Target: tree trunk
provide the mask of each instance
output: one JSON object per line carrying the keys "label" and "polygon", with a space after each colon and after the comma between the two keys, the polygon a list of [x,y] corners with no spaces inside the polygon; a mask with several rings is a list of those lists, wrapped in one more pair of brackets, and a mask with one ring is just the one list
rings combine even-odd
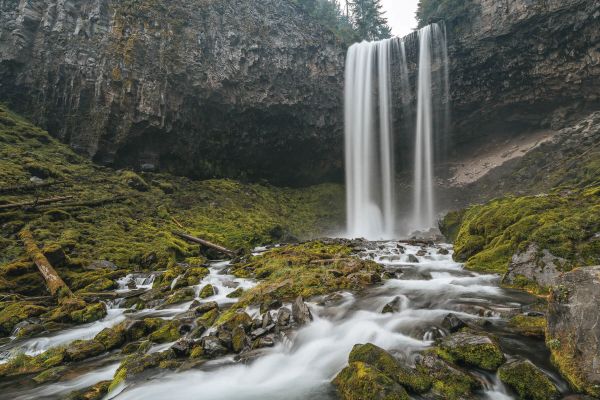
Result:
{"label": "tree trunk", "polygon": [[28,255],[38,268],[39,271],[45,280],[51,295],[61,298],[67,297],[72,298],[74,295],[41,251],[35,242],[29,229],[23,229],[19,234],[20,239],[22,240]]}
{"label": "tree trunk", "polygon": [[235,256],[235,252],[219,245],[210,242],[181,232],[173,231],[173,234],[191,242],[197,243],[207,247],[211,248],[228,256],[233,257]]}

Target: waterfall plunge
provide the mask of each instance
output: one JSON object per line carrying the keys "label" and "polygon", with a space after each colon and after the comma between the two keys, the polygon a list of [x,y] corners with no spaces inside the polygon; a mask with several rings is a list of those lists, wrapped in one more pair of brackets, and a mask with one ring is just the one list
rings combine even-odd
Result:
{"label": "waterfall plunge", "polygon": [[[392,238],[396,233],[396,213],[394,139],[397,133],[394,129],[394,102],[392,98],[394,91],[393,71],[398,75],[399,95],[404,118],[412,114],[411,100],[415,97],[409,83],[409,72],[406,54],[407,42],[398,38],[374,42],[355,43],[348,51],[346,62],[345,91],[345,141],[347,209],[347,234],[352,237],[360,236],[371,239]],[[420,30],[418,34],[419,68],[418,66],[416,121],[414,132],[399,132],[401,136],[414,134],[413,195],[413,208],[409,229],[426,229],[435,225],[434,175],[434,141],[439,141],[447,129],[448,109],[448,66],[445,33],[436,23]],[[434,97],[434,88],[442,94]],[[408,144],[413,139],[404,137]],[[409,124],[399,124],[406,128]]]}

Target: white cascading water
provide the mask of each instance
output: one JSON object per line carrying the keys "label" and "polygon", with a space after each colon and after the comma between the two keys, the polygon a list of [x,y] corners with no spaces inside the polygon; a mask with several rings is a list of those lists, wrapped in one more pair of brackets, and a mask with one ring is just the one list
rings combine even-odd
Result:
{"label": "white cascading water", "polygon": [[[396,213],[394,142],[394,112],[392,70],[397,71],[399,80],[399,93],[404,117],[411,115],[410,104],[413,94],[409,82],[406,43],[397,37],[376,42],[357,43],[349,48],[346,61],[345,92],[345,135],[347,214],[347,235],[351,237],[364,237],[370,239],[392,238],[396,233]],[[447,126],[448,112],[436,112],[444,108],[448,111],[448,61],[444,28],[434,24],[421,29],[417,34],[419,45],[419,65],[418,63],[416,122],[414,131],[413,206],[410,230],[428,229],[435,225],[434,175],[434,139],[441,140]],[[393,69],[396,62],[400,68]]]}
{"label": "white cascading water", "polygon": [[437,97],[437,101],[445,104],[444,111],[438,118],[448,119],[449,89],[447,48],[446,44],[445,31],[436,23],[423,28],[418,32],[419,38],[419,66],[417,82],[417,113],[415,137],[413,200],[413,216],[412,229],[427,229],[435,226],[436,220],[434,185],[434,138],[440,136],[445,132],[435,132],[435,129],[442,130],[447,129],[447,121],[434,121],[434,101],[432,79],[433,67],[438,66],[440,76],[438,80],[441,84],[438,90],[442,91]]}
{"label": "white cascading water", "polygon": [[345,114],[347,205],[347,227],[349,236],[362,236],[368,238],[379,239],[393,234],[395,217],[395,202],[394,195],[392,117],[390,65],[394,39],[377,42],[367,42],[357,43],[349,48],[346,63]]}

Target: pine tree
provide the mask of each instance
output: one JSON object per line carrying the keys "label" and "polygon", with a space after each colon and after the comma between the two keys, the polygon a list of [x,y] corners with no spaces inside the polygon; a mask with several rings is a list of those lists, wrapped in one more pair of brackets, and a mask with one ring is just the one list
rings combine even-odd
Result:
{"label": "pine tree", "polygon": [[379,40],[391,37],[391,30],[387,23],[387,18],[383,17],[385,13],[382,9],[383,7],[380,0],[352,0],[350,3],[350,8],[352,12],[353,21],[358,34],[362,39],[373,40]]}

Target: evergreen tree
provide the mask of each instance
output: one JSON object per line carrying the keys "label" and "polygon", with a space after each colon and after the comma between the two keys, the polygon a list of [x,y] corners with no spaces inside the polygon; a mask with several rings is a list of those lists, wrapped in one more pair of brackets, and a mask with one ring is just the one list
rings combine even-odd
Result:
{"label": "evergreen tree", "polygon": [[383,7],[380,0],[350,0],[350,8],[352,13],[354,25],[358,34],[362,39],[373,40],[379,40],[391,37],[391,30],[387,23],[387,18],[383,17],[385,13],[382,9]]}

